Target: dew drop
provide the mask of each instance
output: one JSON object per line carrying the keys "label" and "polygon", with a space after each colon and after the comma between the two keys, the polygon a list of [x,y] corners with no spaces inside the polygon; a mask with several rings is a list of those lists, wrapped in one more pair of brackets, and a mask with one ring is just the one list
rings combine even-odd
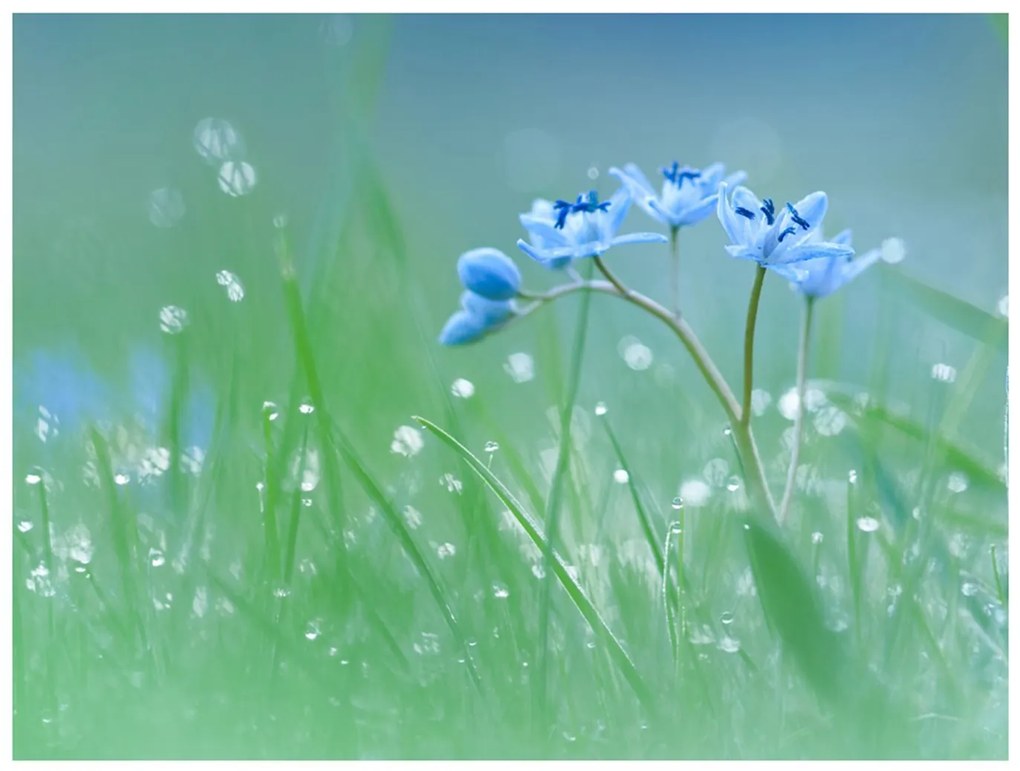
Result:
{"label": "dew drop", "polygon": [[228,298],[232,303],[240,302],[245,296],[244,289],[237,275],[225,269],[217,272],[216,277],[217,283],[225,288]]}
{"label": "dew drop", "polygon": [[852,469],[848,473],[848,481],[850,485],[856,485],[858,481],[858,475],[856,470]]}
{"label": "dew drop", "polygon": [[410,426],[402,425],[396,429],[390,447],[392,453],[410,457],[415,455],[422,449],[424,442],[420,431]]}
{"label": "dew drop", "polygon": [[599,176],[599,170],[594,164],[587,169],[587,175],[590,180],[596,180]]}
{"label": "dew drop", "polygon": [[444,487],[445,487],[448,492],[460,494],[462,490],[463,486],[462,482],[451,473],[447,472],[439,479],[439,484]]}
{"label": "dew drop", "polygon": [[636,371],[643,371],[648,369],[651,365],[654,358],[651,349],[632,336],[626,336],[620,342],[618,348],[620,354],[629,368]]}
{"label": "dew drop", "polygon": [[491,454],[497,452],[501,446],[497,442],[491,440],[486,442],[484,446],[484,452]]}
{"label": "dew drop", "polygon": [[686,504],[698,507],[705,504],[711,495],[711,488],[707,483],[700,479],[693,479],[683,482],[679,491],[680,496]]}
{"label": "dew drop", "polygon": [[608,411],[607,405],[601,401],[595,405],[594,410],[594,414],[600,417],[606,415]]}
{"label": "dew drop", "polygon": [[723,636],[718,640],[717,648],[722,651],[728,653],[737,653],[740,649],[740,644],[738,640],[728,636]]}
{"label": "dew drop", "polygon": [[493,596],[498,599],[506,599],[510,594],[508,588],[503,585],[499,584],[493,584],[492,588],[493,592]]}
{"label": "dew drop", "polygon": [[470,381],[463,378],[459,378],[454,380],[451,386],[451,392],[453,396],[458,398],[467,399],[473,396],[475,392],[475,385]]}
{"label": "dew drop", "polygon": [[876,518],[864,516],[857,519],[856,524],[859,530],[863,532],[869,533],[877,531],[881,525]]}
{"label": "dew drop", "polygon": [[751,406],[753,414],[759,417],[764,414],[771,403],[772,399],[770,392],[760,389],[753,389],[751,396]]}
{"label": "dew drop", "polygon": [[167,305],[161,308],[159,315],[159,320],[160,330],[168,335],[180,334],[188,324],[188,313],[182,308],[175,305]]}
{"label": "dew drop", "polygon": [[130,482],[130,478],[128,474],[124,473],[117,473],[114,477],[114,481],[118,486],[122,486],[126,485]]}
{"label": "dew drop", "polygon": [[795,388],[791,388],[782,395],[778,402],[778,409],[781,415],[788,420],[792,421],[796,419],[799,413],[800,401],[798,393]]}
{"label": "dew drop", "polygon": [[196,151],[203,160],[212,165],[229,160],[238,160],[244,157],[245,151],[245,145],[242,137],[230,122],[224,119],[212,117],[208,117],[199,121],[195,127],[193,134],[193,144]]}
{"label": "dew drop", "polygon": [[403,512],[404,519],[408,527],[414,530],[422,524],[422,516],[421,512],[411,505],[405,505]]}
{"label": "dew drop", "polygon": [[733,623],[734,619],[734,614],[730,611],[726,611],[721,614],[720,619],[721,623],[725,625],[729,625]]}
{"label": "dew drop", "polygon": [[253,189],[257,180],[255,169],[252,165],[244,161],[226,161],[221,165],[218,176],[218,183],[221,190],[232,197],[239,197],[250,193]]}
{"label": "dew drop", "polygon": [[975,583],[971,582],[964,582],[961,586],[961,592],[964,596],[968,597],[972,597],[976,595],[979,591],[979,587]]}
{"label": "dew drop", "polygon": [[165,555],[161,550],[154,548],[150,548],[148,555],[149,560],[152,567],[162,567],[165,563]]}
{"label": "dew drop", "polygon": [[530,354],[522,352],[517,352],[509,355],[506,362],[503,367],[515,383],[522,383],[530,381],[534,378],[534,360]]}
{"label": "dew drop", "polygon": [[307,402],[304,402],[299,405],[299,413],[306,415],[314,413],[315,408],[312,404]]}
{"label": "dew drop", "polygon": [[902,239],[893,237],[884,240],[881,245],[881,259],[887,263],[894,264],[901,262],[906,257],[906,249],[905,244]]}
{"label": "dew drop", "polygon": [[455,555],[456,553],[456,548],[454,544],[447,542],[441,544],[436,548],[437,556],[441,559],[446,559]]}
{"label": "dew drop", "polygon": [[312,641],[316,640],[321,635],[321,622],[314,619],[309,621],[304,635],[305,639]]}
{"label": "dew drop", "polygon": [[278,405],[272,401],[264,401],[262,408],[263,414],[268,421],[275,421],[279,416],[279,412]]}
{"label": "dew drop", "polygon": [[680,510],[684,508],[684,500],[681,496],[677,496],[672,499],[671,506],[674,510]]}
{"label": "dew drop", "polygon": [[622,468],[617,468],[613,473],[613,478],[616,483],[621,484],[627,484],[630,478],[629,474],[627,470]]}
{"label": "dew drop", "polygon": [[931,375],[932,379],[942,382],[949,383],[955,382],[957,375],[957,370],[949,364],[940,362],[933,365],[931,371]]}
{"label": "dew drop", "polygon": [[947,482],[947,487],[951,493],[960,493],[966,491],[969,485],[969,481],[965,474],[958,472],[954,472],[949,475]]}
{"label": "dew drop", "polygon": [[824,538],[823,533],[816,531],[811,534],[812,543],[816,545],[823,543]]}
{"label": "dew drop", "polygon": [[19,532],[24,533],[28,532],[32,530],[34,526],[32,522],[27,520],[18,521],[17,528]]}
{"label": "dew drop", "polygon": [[740,488],[740,481],[738,477],[734,475],[729,477],[726,486],[727,491],[733,493],[737,492]]}
{"label": "dew drop", "polygon": [[29,472],[25,478],[25,482],[29,485],[34,486],[39,484],[42,480],[42,476],[38,473],[34,472]]}

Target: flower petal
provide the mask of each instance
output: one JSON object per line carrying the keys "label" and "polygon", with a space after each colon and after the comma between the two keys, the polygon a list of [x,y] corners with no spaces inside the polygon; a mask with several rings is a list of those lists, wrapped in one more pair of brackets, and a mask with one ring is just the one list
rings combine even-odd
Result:
{"label": "flower petal", "polygon": [[486,298],[493,300],[508,300],[516,296],[521,283],[521,275],[515,263],[506,255],[497,249],[487,247],[467,251],[458,259],[457,270],[462,284],[468,289]]}
{"label": "flower petal", "polygon": [[620,182],[630,189],[635,199],[640,199],[641,195],[652,196],[656,195],[654,189],[647,178],[636,164],[630,163],[624,165],[622,170],[616,167],[609,168],[609,174],[618,178]]}
{"label": "flower petal", "polygon": [[[784,264],[800,262],[816,259],[834,259],[851,257],[854,253],[853,248],[830,242],[808,242],[793,246],[783,251],[777,259],[770,259],[771,264]],[[777,252],[772,252],[772,258],[776,258]]]}
{"label": "flower petal", "polygon": [[609,206],[607,211],[598,213],[598,223],[600,239],[606,241],[610,241],[618,230],[630,206],[632,199],[629,191],[626,186],[622,186],[609,198]]}
{"label": "flower petal", "polygon": [[448,320],[441,331],[438,339],[441,344],[450,346],[466,344],[474,342],[483,337],[487,329],[486,325],[482,319],[465,310],[460,310],[453,314]]}
{"label": "flower petal", "polygon": [[544,266],[551,268],[558,268],[565,267],[576,254],[578,248],[574,246],[566,246],[551,248],[542,248],[524,241],[523,239],[518,239],[517,246],[530,257]]}
{"label": "flower petal", "polygon": [[677,216],[678,224],[685,225],[692,225],[706,218],[716,207],[718,198],[717,194],[713,194],[680,211]]}
{"label": "flower petal", "polygon": [[849,229],[845,229],[830,240],[834,243],[846,246],[852,246],[852,231]]}
{"label": "flower petal", "polygon": [[491,300],[468,290],[461,294],[460,303],[462,308],[481,320],[486,327],[496,325],[507,319],[513,312],[510,301],[501,301]]}
{"label": "flower petal", "polygon": [[610,245],[614,246],[626,244],[643,243],[665,243],[669,240],[663,235],[658,233],[644,232],[637,232],[624,235],[613,238]]}
{"label": "flower petal", "polygon": [[741,244],[728,245],[723,248],[732,256],[739,259],[753,260],[759,262],[762,260],[762,253],[760,248]]}
{"label": "flower petal", "polygon": [[[803,198],[794,205],[800,218],[807,222],[810,230],[813,230],[819,227],[827,211],[828,202],[826,193],[820,191],[816,191]],[[787,211],[788,217],[792,216]]]}

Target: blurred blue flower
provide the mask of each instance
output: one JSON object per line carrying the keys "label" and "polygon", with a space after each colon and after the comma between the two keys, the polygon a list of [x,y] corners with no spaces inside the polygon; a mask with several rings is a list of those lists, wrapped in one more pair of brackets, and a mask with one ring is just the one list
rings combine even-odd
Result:
{"label": "blurred blue flower", "polygon": [[771,199],[759,200],[747,187],[739,186],[729,196],[727,183],[721,183],[717,206],[718,216],[731,242],[726,248],[727,252],[736,258],[752,260],[765,268],[814,259],[850,258],[854,251],[849,245],[820,241],[817,236],[827,209],[827,195],[823,192],[814,192],[795,204],[788,203],[778,213]]}
{"label": "blurred blue flower", "polygon": [[462,254],[457,263],[457,271],[462,284],[470,291],[484,298],[498,301],[511,299],[517,294],[521,281],[521,275],[515,263],[506,255],[497,249],[486,247],[471,250]]}
{"label": "blurred blue flower", "polygon": [[[848,255],[844,256],[822,257],[773,267],[773,271],[788,279],[796,290],[807,297],[813,299],[828,296],[850,281],[881,258],[881,249],[873,249],[860,256]],[[845,230],[832,239],[831,243],[851,248],[851,230]],[[819,242],[823,237],[819,229],[814,233]]]}
{"label": "blurred blue flower", "polygon": [[31,419],[34,423],[37,418],[36,412],[41,406],[56,419],[62,432],[72,433],[83,427],[86,422],[105,417],[108,398],[106,386],[89,366],[76,354],[69,352],[55,352],[39,349],[31,352],[24,362],[14,366],[14,400],[19,412],[31,410]]}
{"label": "blurred blue flower", "polygon": [[616,235],[631,202],[627,189],[623,186],[608,201],[600,202],[595,191],[579,195],[574,203],[558,200],[554,203],[541,199],[535,201],[530,212],[520,215],[520,222],[528,232],[530,243],[519,238],[517,245],[527,254],[545,267],[555,269],[567,267],[571,260],[601,255],[613,246],[630,243],[661,243],[667,240],[663,235],[652,233],[634,233],[621,236]]}
{"label": "blurred blue flower", "polygon": [[622,169],[611,167],[609,173],[615,176],[625,185],[634,201],[651,216],[660,222],[674,228],[695,224],[708,216],[716,208],[720,184],[724,182],[730,186],[741,183],[748,176],[741,170],[724,178],[725,168],[722,163],[715,163],[701,170],[686,166],[681,167],[675,160],[671,166],[661,169],[664,179],[660,195],[656,194],[652,185],[639,168],[633,163],[626,164]]}
{"label": "blurred blue flower", "polygon": [[491,300],[468,290],[461,295],[461,308],[450,317],[439,335],[439,342],[444,345],[460,345],[474,342],[499,327],[513,315],[513,306],[509,300]]}

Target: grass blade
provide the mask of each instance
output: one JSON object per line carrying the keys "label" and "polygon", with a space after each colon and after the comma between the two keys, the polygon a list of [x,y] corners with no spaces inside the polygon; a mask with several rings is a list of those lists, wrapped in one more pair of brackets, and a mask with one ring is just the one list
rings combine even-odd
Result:
{"label": "grass blade", "polygon": [[[591,627],[606,643],[614,661],[642,704],[649,713],[656,713],[651,693],[630,657],[581,586],[572,578],[562,557],[553,551],[552,570],[575,606]],[[456,439],[434,423],[420,416],[413,416],[415,420],[468,462],[471,468],[496,495],[508,509],[535,545],[544,551],[547,547],[547,541],[539,525],[527,512],[516,498],[494,474],[474,455]]]}

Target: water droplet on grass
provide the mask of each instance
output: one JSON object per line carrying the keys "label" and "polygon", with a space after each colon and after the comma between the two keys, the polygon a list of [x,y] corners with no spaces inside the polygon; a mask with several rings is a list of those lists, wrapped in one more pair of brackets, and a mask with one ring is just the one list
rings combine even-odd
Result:
{"label": "water droplet on grass", "polygon": [[932,379],[942,382],[949,383],[955,382],[957,375],[957,370],[952,366],[948,364],[939,362],[932,366],[931,373]]}
{"label": "water droplet on grass", "polygon": [[124,473],[117,473],[114,477],[114,482],[119,486],[125,486],[130,482],[130,478],[128,474]]}
{"label": "water droplet on grass", "polygon": [[195,150],[204,161],[212,165],[229,160],[238,160],[244,157],[246,148],[242,136],[229,121],[221,118],[208,117],[201,120],[196,124],[193,134],[193,145]]}
{"label": "water droplet on grass", "polygon": [[25,482],[29,485],[34,486],[39,484],[42,480],[42,475],[34,471],[29,473],[25,477]]}
{"label": "water droplet on grass", "polygon": [[681,496],[677,496],[672,499],[671,506],[674,510],[681,510],[684,506],[684,500]]}
{"label": "water droplet on grass", "polygon": [[155,568],[162,567],[165,563],[165,555],[161,550],[154,548],[150,548],[148,556],[151,566]]}
{"label": "water droplet on grass", "polygon": [[391,452],[409,457],[416,455],[422,448],[424,443],[422,435],[420,431],[410,426],[402,425],[395,430],[393,439],[390,446]]}
{"label": "water droplet on grass", "polygon": [[621,484],[627,484],[629,480],[629,474],[626,469],[618,468],[613,473],[613,478],[616,483]]}
{"label": "water droplet on grass", "polygon": [[17,528],[21,533],[26,533],[32,530],[34,526],[32,522],[27,520],[18,521]]}
{"label": "water droplet on grass", "polygon": [[964,582],[961,586],[961,592],[964,596],[969,597],[973,597],[978,593],[979,589],[978,585],[972,582]]}
{"label": "water droplet on grass", "polygon": [[966,491],[969,485],[969,481],[965,474],[958,472],[954,472],[949,475],[947,482],[947,487],[951,493],[960,493]]}
{"label": "water droplet on grass", "polygon": [[823,543],[824,538],[823,534],[818,531],[813,532],[811,537],[812,539],[812,543],[816,545]]}
{"label": "water droplet on grass", "polygon": [[304,635],[305,639],[312,641],[316,640],[320,636],[321,632],[320,622],[314,619],[309,621]]}
{"label": "water droplet on grass", "polygon": [[244,161],[226,161],[221,165],[217,180],[220,188],[223,192],[232,197],[239,197],[250,193],[256,185],[257,179],[256,171],[252,165]]}
{"label": "water droplet on grass", "polygon": [[470,381],[463,378],[459,378],[454,380],[451,386],[451,392],[454,397],[465,399],[471,398],[475,392],[475,385]]}
{"label": "water droplet on grass", "polygon": [[892,237],[884,240],[881,245],[881,259],[887,263],[892,264],[898,263],[905,259],[906,253],[905,244],[901,238]]}
{"label": "water droplet on grass", "polygon": [[772,401],[771,393],[762,389],[753,389],[751,396],[751,404],[752,412],[755,416],[759,416],[763,415]]}
{"label": "water droplet on grass", "polygon": [[780,397],[778,404],[778,409],[781,415],[788,420],[792,421],[796,419],[799,413],[800,401],[796,388],[791,388]]}
{"label": "water droplet on grass", "polygon": [[493,584],[492,588],[493,592],[493,596],[498,599],[506,599],[510,594],[509,589],[503,585],[499,584]]}
{"label": "water droplet on grass", "polygon": [[651,349],[632,336],[621,339],[618,349],[627,366],[631,369],[637,371],[643,371],[648,369],[651,365],[654,358]]}
{"label": "water droplet on grass", "polygon": [[262,408],[263,415],[270,421],[275,421],[279,416],[279,412],[278,405],[272,401],[264,401]]}
{"label": "water droplet on grass", "polygon": [[439,480],[439,484],[444,487],[445,487],[448,492],[459,494],[462,492],[463,485],[461,481],[452,474],[447,471]]}
{"label": "water droplet on grass", "polygon": [[314,412],[315,408],[310,402],[304,402],[299,405],[299,413],[304,415],[308,415]]}
{"label": "water droplet on grass", "polygon": [[879,521],[873,517],[865,516],[857,519],[856,524],[859,530],[866,533],[876,532],[880,526]]}
{"label": "water droplet on grass", "polygon": [[718,640],[717,648],[722,651],[728,653],[737,653],[740,649],[740,641],[728,636],[723,636]]}
{"label": "water droplet on grass", "polygon": [[188,313],[182,308],[175,305],[167,305],[160,309],[159,318],[159,322],[160,330],[167,334],[180,334],[188,324]]}
{"label": "water droplet on grass", "polygon": [[226,293],[229,300],[234,303],[239,302],[244,298],[245,294],[244,289],[237,275],[225,269],[217,272],[216,277],[217,283],[225,288]]}
{"label": "water droplet on grass", "polygon": [[456,548],[454,544],[447,542],[439,545],[436,549],[437,556],[441,559],[445,559],[454,556],[456,553]]}
{"label": "water droplet on grass", "polygon": [[595,405],[594,410],[594,414],[600,417],[606,415],[608,411],[607,405],[601,401]]}
{"label": "water droplet on grass", "polygon": [[501,446],[497,443],[499,442],[489,440],[484,446],[484,452],[491,454],[497,452]]}
{"label": "water droplet on grass", "polygon": [[711,496],[711,487],[700,479],[692,479],[682,483],[679,491],[680,497],[685,503],[696,507],[705,504]]}
{"label": "water droplet on grass", "polygon": [[851,485],[856,485],[858,481],[858,475],[856,470],[852,469],[848,473],[848,483]]}
{"label": "water droplet on grass", "polygon": [[740,480],[736,475],[729,477],[726,486],[728,492],[734,493],[740,490],[741,485]]}
{"label": "water droplet on grass", "polygon": [[503,368],[508,373],[515,383],[522,383],[530,381],[534,378],[534,360],[530,354],[522,352],[519,352],[510,354]]}
{"label": "water droplet on grass", "polygon": [[734,614],[730,611],[725,611],[721,614],[720,619],[721,623],[725,625],[729,625],[733,623],[734,619]]}

